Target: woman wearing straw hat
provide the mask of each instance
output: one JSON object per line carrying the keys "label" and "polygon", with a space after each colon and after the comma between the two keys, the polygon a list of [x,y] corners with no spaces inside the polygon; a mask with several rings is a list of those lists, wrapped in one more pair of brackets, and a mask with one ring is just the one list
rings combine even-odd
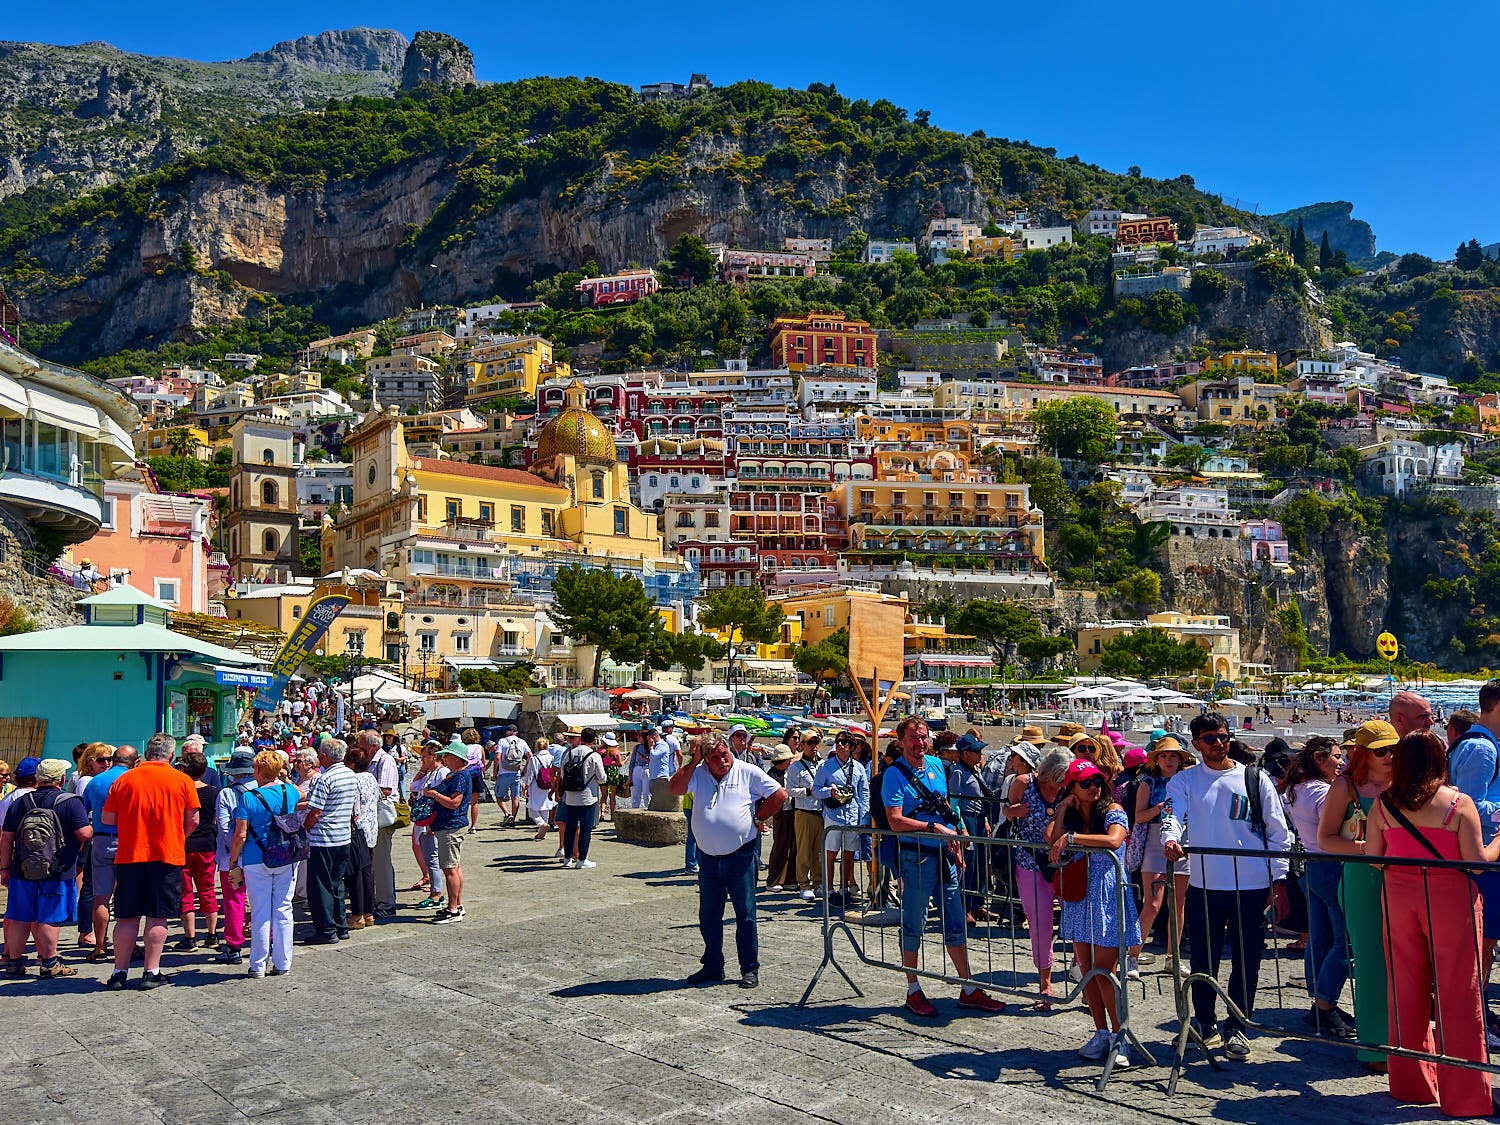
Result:
{"label": "woman wearing straw hat", "polygon": [[[1136,791],[1136,826],[1145,828],[1146,837],[1141,869],[1145,893],[1140,916],[1140,928],[1143,939],[1150,934],[1162,905],[1168,874],[1172,876],[1174,887],[1174,908],[1177,935],[1183,933],[1184,915],[1190,870],[1187,858],[1171,863],[1165,859],[1161,834],[1161,819],[1167,803],[1167,784],[1177,773],[1196,764],[1196,757],[1174,737],[1165,735],[1154,742],[1147,756],[1146,774]],[[1127,971],[1136,970],[1142,947],[1138,945],[1130,950]],[[1168,958],[1176,959],[1177,948],[1169,948]],[[1168,961],[1163,970],[1170,971],[1172,966]]]}

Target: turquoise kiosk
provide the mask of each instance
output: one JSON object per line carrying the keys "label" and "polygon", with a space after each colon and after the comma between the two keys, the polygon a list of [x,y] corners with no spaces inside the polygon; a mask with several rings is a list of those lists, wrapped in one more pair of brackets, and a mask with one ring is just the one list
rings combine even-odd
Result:
{"label": "turquoise kiosk", "polygon": [[180,740],[193,732],[205,737],[210,760],[228,754],[249,694],[270,681],[262,659],[171,631],[168,624],[171,607],[145,593],[123,586],[79,601],[87,623],[0,638],[0,716],[46,719],[43,756],[71,760],[73,747],[81,742],[129,743],[141,749],[151,734],[162,729]]}

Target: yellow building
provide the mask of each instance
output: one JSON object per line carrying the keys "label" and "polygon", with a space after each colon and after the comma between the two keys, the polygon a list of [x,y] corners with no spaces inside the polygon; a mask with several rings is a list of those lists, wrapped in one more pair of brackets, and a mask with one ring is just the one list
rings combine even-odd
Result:
{"label": "yellow building", "polygon": [[366,568],[400,580],[411,596],[448,604],[484,605],[507,594],[515,560],[576,553],[583,560],[628,560],[663,571],[684,568],[676,556],[666,556],[656,518],[630,503],[628,468],[618,458],[610,431],[582,408],[583,388],[576,383],[569,388],[569,407],[541,429],[531,471],[409,455],[401,416],[393,413],[371,414],[347,438],[354,470],[354,502],[323,534],[324,573],[343,567]]}
{"label": "yellow building", "polygon": [[1222,680],[1237,681],[1241,671],[1239,631],[1231,625],[1229,616],[1197,615],[1169,611],[1148,615],[1144,621],[1123,621],[1086,624],[1078,629],[1077,648],[1080,672],[1088,673],[1099,670],[1104,646],[1116,637],[1147,628],[1162,628],[1176,641],[1196,644],[1206,650],[1205,662],[1199,674],[1211,674]]}
{"label": "yellow building", "polygon": [[850,621],[850,607],[855,599],[876,600],[886,604],[900,604],[904,610],[907,604],[906,594],[887,594],[871,589],[863,589],[838,586],[829,586],[768,598],[780,605],[788,620],[796,622],[802,644],[809,647],[816,646],[841,629],[847,629]]}
{"label": "yellow building", "polygon": [[470,405],[501,397],[522,397],[534,400],[539,382],[546,379],[571,377],[571,367],[566,363],[554,362],[552,342],[538,336],[526,336],[498,341],[476,349],[470,353],[470,384],[465,401]]}
{"label": "yellow building", "polygon": [[1277,423],[1276,400],[1286,391],[1281,385],[1257,383],[1249,373],[1217,379],[1198,380],[1181,387],[1179,393],[1182,401],[1201,423],[1210,423],[1234,427],[1263,428]]}
{"label": "yellow building", "polygon": [[1275,374],[1279,369],[1277,356],[1263,351],[1253,350],[1236,350],[1226,352],[1211,361],[1210,366],[1223,367],[1236,372],[1246,372],[1254,375]]}
{"label": "yellow building", "polygon": [[857,418],[858,438],[869,443],[903,446],[918,444],[934,444],[969,449],[972,441],[972,424],[968,420],[954,417],[935,417],[930,419],[878,418],[862,415]]}
{"label": "yellow building", "polygon": [[1018,256],[1017,246],[1011,238],[1003,236],[981,236],[969,239],[968,253],[971,258],[982,259],[998,257],[1006,261],[1012,260]]}
{"label": "yellow building", "polygon": [[184,442],[191,440],[192,447],[183,455],[200,460],[209,460],[212,455],[208,431],[202,427],[190,425],[167,425],[138,430],[131,435],[138,457],[175,456],[173,448],[177,441],[176,435],[180,432],[185,432]]}

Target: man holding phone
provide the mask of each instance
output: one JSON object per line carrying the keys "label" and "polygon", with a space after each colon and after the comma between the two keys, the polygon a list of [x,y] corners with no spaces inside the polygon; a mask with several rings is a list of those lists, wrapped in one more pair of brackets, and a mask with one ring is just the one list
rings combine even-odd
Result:
{"label": "man holding phone", "polygon": [[[1285,853],[1293,841],[1273,780],[1258,767],[1239,764],[1229,757],[1229,725],[1222,714],[1209,711],[1194,718],[1190,725],[1193,744],[1202,765],[1176,773],[1168,784],[1162,831],[1165,861],[1172,864],[1187,855],[1183,846]],[[1286,859],[1194,854],[1190,856],[1189,885],[1185,916],[1192,973],[1216,978],[1227,934],[1232,968],[1227,994],[1248,1019],[1253,1012],[1258,976],[1265,945],[1268,911],[1279,921],[1290,909],[1285,884],[1289,864]],[[1215,990],[1205,982],[1192,985],[1194,1016],[1206,1047],[1219,1046]],[[1221,1044],[1228,1059],[1245,1061],[1252,1051],[1244,1029],[1231,1015],[1226,1021]]]}

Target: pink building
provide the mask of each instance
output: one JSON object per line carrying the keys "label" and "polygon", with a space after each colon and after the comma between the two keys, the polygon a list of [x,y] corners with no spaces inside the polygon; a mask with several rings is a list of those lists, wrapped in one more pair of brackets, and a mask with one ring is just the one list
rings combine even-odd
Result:
{"label": "pink building", "polygon": [[87,561],[104,578],[116,580],[161,600],[177,611],[209,613],[213,567],[210,560],[213,505],[210,497],[156,492],[145,480],[128,478],[104,481],[104,525],[92,539],[69,548],[70,561],[81,567]]}
{"label": "pink building", "polygon": [[1282,526],[1278,521],[1267,519],[1244,521],[1241,526],[1241,538],[1245,541],[1250,561],[1265,561],[1274,564],[1289,564],[1289,544],[1285,537]]}

